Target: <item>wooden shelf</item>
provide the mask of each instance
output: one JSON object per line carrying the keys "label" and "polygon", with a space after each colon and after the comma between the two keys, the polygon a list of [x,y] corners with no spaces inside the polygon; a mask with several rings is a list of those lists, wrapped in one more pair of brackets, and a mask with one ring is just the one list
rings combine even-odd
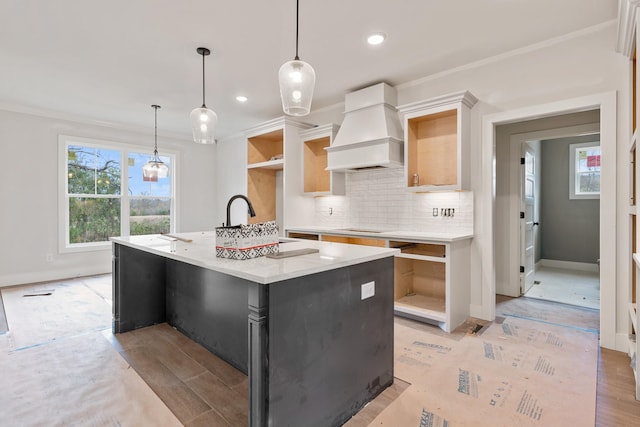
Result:
{"label": "wooden shelf", "polygon": [[400,248],[402,253],[405,254],[419,255],[431,257],[436,258],[445,258],[446,254],[446,246],[439,244],[435,244],[413,243],[413,244],[403,246]]}
{"label": "wooden shelf", "polygon": [[382,239],[364,238],[347,236],[323,234],[321,238],[322,241],[341,243],[361,245],[369,246],[384,247],[386,246],[386,241]]}
{"label": "wooden shelf", "polygon": [[271,132],[251,137],[247,139],[248,145],[247,156],[248,154],[248,164],[253,164],[267,162],[271,161],[275,157],[284,155],[284,133],[283,129],[278,129]]}
{"label": "wooden shelf", "polygon": [[292,232],[288,232],[288,236],[286,237],[308,240],[315,240],[315,241],[319,240],[319,235],[317,234],[304,233]]}
{"label": "wooden shelf", "polygon": [[284,166],[284,159],[276,159],[278,160],[273,160],[262,162],[250,164],[246,165],[248,169],[260,169],[279,170],[283,170]]}
{"label": "wooden shelf", "polygon": [[409,314],[409,315],[444,323],[447,321],[446,312],[446,302],[444,298],[440,298],[417,294],[415,295],[402,297],[394,302],[394,311],[401,314]]}

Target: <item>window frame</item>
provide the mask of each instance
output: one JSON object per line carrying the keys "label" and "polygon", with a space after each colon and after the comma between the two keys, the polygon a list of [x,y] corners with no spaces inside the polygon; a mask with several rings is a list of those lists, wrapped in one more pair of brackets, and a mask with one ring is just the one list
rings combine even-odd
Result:
{"label": "window frame", "polygon": [[[569,200],[594,199],[599,199],[600,197],[601,191],[589,193],[576,193],[576,182],[577,178],[576,163],[576,153],[581,149],[593,147],[601,147],[601,144],[599,140],[595,140],[590,142],[578,143],[569,144]],[[602,156],[602,151],[600,148],[600,156]],[[599,173],[601,177],[601,169]]]}
{"label": "window frame", "polygon": [[[111,241],[80,243],[69,243],[69,218],[68,169],[68,162],[67,155],[69,146],[76,145],[120,151],[121,190],[119,195],[108,195],[96,194],[89,197],[102,198],[116,198],[120,200],[120,236],[130,236],[129,224],[130,198],[142,198],[147,196],[133,196],[128,193],[129,171],[128,159],[129,153],[148,154],[150,159],[153,155],[153,147],[129,143],[125,143],[59,134],[58,139],[58,164],[59,168],[58,179],[58,203],[59,253],[66,253],[111,250]],[[164,157],[169,157],[171,162],[169,176],[172,181],[170,196],[171,201],[170,232],[174,233],[178,215],[176,193],[179,155],[177,151],[163,149],[160,155]]]}

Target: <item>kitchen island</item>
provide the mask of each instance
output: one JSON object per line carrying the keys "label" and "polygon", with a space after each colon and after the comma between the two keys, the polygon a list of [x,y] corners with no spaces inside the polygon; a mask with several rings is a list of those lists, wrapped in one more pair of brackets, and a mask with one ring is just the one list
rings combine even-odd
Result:
{"label": "kitchen island", "polygon": [[310,248],[319,252],[290,258],[274,259],[263,257],[241,261],[215,257],[215,232],[180,233],[185,241],[154,235],[113,238],[113,269],[114,333],[120,333],[158,323],[166,322],[248,375],[250,392],[249,409],[251,426],[284,425],[327,426],[340,425],[393,382],[393,306],[394,256],[399,250],[324,242],[292,241],[280,244],[280,252]]}
{"label": "kitchen island", "polygon": [[436,325],[448,333],[463,323],[470,315],[470,243],[473,236],[471,229],[445,232],[376,230],[357,228],[337,228],[310,226],[287,229],[287,236],[311,240],[340,242],[372,246],[399,248],[401,253],[396,254],[394,285],[394,314]]}

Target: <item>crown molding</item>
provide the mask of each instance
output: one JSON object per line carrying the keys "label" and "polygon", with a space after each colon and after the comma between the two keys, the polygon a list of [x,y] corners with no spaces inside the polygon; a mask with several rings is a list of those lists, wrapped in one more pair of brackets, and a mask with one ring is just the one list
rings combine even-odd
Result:
{"label": "crown molding", "polygon": [[[495,63],[514,57],[520,56],[553,46],[571,40],[586,36],[590,34],[596,33],[615,24],[616,20],[610,20],[605,22],[586,28],[567,34],[507,52],[452,68],[404,83],[396,85],[396,89],[405,89],[442,78],[446,76],[455,74],[459,72],[476,69],[490,64]],[[640,4],[640,0],[620,0],[623,1],[628,1]]]}
{"label": "crown molding", "polygon": [[[144,134],[148,134],[150,128],[123,124],[121,123],[94,119],[79,115],[34,107],[17,104],[4,103],[0,102],[0,110],[16,113],[30,115],[45,118],[71,122],[84,125],[96,126],[116,130]],[[192,136],[189,134],[185,134],[163,131],[158,133],[159,136],[179,140],[191,140]]]}
{"label": "crown molding", "polygon": [[640,6],[640,0],[619,0],[618,17],[618,29],[616,50],[629,58],[632,57],[636,42],[636,25],[638,6]]}

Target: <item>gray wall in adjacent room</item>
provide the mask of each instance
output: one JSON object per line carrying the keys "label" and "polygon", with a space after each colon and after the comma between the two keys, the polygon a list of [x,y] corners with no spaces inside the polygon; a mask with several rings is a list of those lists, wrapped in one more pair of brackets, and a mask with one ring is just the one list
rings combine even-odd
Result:
{"label": "gray wall in adjacent room", "polygon": [[586,135],[578,137],[564,138],[542,141],[541,181],[542,191],[540,227],[541,239],[541,258],[545,259],[587,263],[595,263],[599,257],[599,199],[593,199],[569,200],[569,145],[573,143],[591,142],[597,140],[598,136]]}

